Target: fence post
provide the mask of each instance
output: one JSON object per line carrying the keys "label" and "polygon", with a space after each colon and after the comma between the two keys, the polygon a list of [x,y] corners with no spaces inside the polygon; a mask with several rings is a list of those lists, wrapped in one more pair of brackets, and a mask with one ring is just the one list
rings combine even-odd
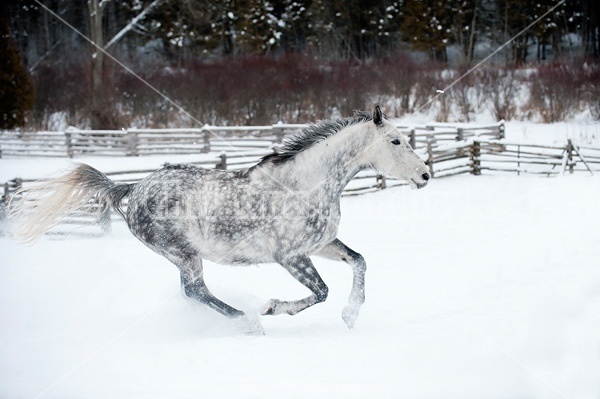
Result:
{"label": "fence post", "polygon": [[111,210],[110,206],[107,205],[100,215],[98,222],[100,226],[102,231],[104,234],[109,233],[110,233],[112,228],[111,223]]}
{"label": "fence post", "polygon": [[[13,194],[19,190],[22,189],[23,185],[23,179],[21,178],[15,178],[8,182],[11,183],[12,181],[13,185]],[[10,195],[10,190],[9,192]],[[9,188],[10,189],[10,185]]]}
{"label": "fence post", "polygon": [[222,170],[226,170],[227,168],[227,157],[226,153],[222,153],[220,156],[220,160],[216,165],[215,169]]}
{"label": "fence post", "polygon": [[73,158],[72,138],[72,133],[70,132],[65,132],[65,141],[67,153],[67,155],[69,158]]}
{"label": "fence post", "polygon": [[414,128],[410,130],[409,139],[409,143],[411,147],[413,150],[416,149],[416,133]]}
{"label": "fence post", "polygon": [[520,176],[520,164],[521,166],[520,159],[521,153],[520,149],[521,145],[517,145],[517,175]]}
{"label": "fence post", "polygon": [[459,127],[458,129],[457,127],[457,133],[456,140],[459,141],[463,141],[464,139],[464,129]]}
{"label": "fence post", "polygon": [[203,127],[203,134],[204,132],[203,139],[203,147],[201,151],[201,153],[209,153],[210,151],[211,146],[210,141],[210,133],[207,129],[206,131]]}
{"label": "fence post", "polygon": [[475,175],[480,175],[481,173],[481,163],[480,159],[481,151],[481,143],[478,141],[473,141],[471,153],[472,169],[472,174]]}
{"label": "fence post", "polygon": [[12,188],[12,192],[13,194],[22,188],[23,183],[22,182],[22,178],[14,178],[4,184],[4,194],[3,199],[7,204],[9,200],[11,195],[11,186]]}
{"label": "fence post", "polygon": [[280,120],[277,124],[273,125],[272,126],[272,130],[273,134],[276,138],[278,143],[281,143],[285,134],[284,129],[280,126],[282,123]]}
{"label": "fence post", "polygon": [[567,148],[568,159],[569,171],[570,174],[573,174],[574,170],[574,166],[572,161],[573,159],[573,147],[572,140],[570,139],[568,139]]}
{"label": "fence post", "polygon": [[433,146],[431,138],[428,138],[427,143],[427,156],[428,156],[426,164],[427,164],[429,169],[430,175],[433,179],[434,175],[433,166],[434,161],[433,158]]}
{"label": "fence post", "polygon": [[384,175],[378,174],[376,177],[376,188],[382,190],[386,188],[386,178]]}
{"label": "fence post", "polygon": [[428,141],[432,141],[435,140],[435,127],[430,125],[427,125],[426,128],[427,131],[430,131],[434,133],[428,133],[427,135],[427,139]]}
{"label": "fence post", "polygon": [[0,236],[4,234],[2,227],[4,223],[4,221],[8,218],[8,214],[9,212],[7,208],[8,208],[8,199],[4,200],[4,198],[0,203]]}
{"label": "fence post", "polygon": [[505,137],[505,125],[502,121],[498,127],[498,131],[497,138],[500,139],[504,139]]}
{"label": "fence post", "polygon": [[2,198],[2,202],[7,203],[8,203],[9,199],[9,193],[10,195],[9,186],[8,182],[5,182],[4,185],[4,193]]}
{"label": "fence post", "polygon": [[127,139],[127,156],[137,156],[139,155],[138,148],[138,134],[136,131],[128,130],[127,131],[126,135]]}

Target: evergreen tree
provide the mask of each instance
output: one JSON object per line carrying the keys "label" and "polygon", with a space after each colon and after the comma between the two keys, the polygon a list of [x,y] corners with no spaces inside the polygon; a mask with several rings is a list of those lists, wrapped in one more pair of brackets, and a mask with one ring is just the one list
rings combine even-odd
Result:
{"label": "evergreen tree", "polygon": [[461,0],[463,1],[450,2],[450,8],[449,13],[451,17],[449,21],[451,28],[452,41],[457,44],[462,48],[465,60],[470,63],[474,56],[473,52],[477,35],[477,27],[478,1],[474,0]]}
{"label": "evergreen tree", "polygon": [[11,129],[24,125],[26,113],[33,108],[34,96],[33,86],[29,75],[22,62],[21,57],[13,40],[9,32],[8,21],[3,15],[0,15],[0,111],[0,129]]}
{"label": "evergreen tree", "polygon": [[331,58],[356,58],[361,59],[386,56],[391,52],[398,40],[400,23],[400,11],[401,7],[399,1],[363,0],[332,1],[320,0],[314,0],[309,8],[312,42],[321,55]]}
{"label": "evergreen tree", "polygon": [[515,36],[519,33],[534,20],[535,10],[535,4],[531,1],[514,2],[507,0],[497,0],[497,4],[498,16],[502,32],[503,40],[504,41],[514,38],[511,42],[511,47],[512,53],[507,61],[512,60],[517,66],[526,63],[529,55],[531,40],[533,33],[530,29],[517,37]]}
{"label": "evergreen tree", "polygon": [[280,15],[282,21],[285,25],[283,29],[283,34],[281,40],[281,47],[284,51],[288,51],[300,53],[306,51],[308,46],[312,30],[312,25],[308,11],[312,0],[282,0],[275,7],[276,15]]}
{"label": "evergreen tree", "polygon": [[584,46],[585,46],[585,54],[596,58],[600,56],[600,3],[596,0],[578,0],[579,8],[569,19],[569,21],[579,19],[581,20],[579,25]]}
{"label": "evergreen tree", "polygon": [[414,49],[427,52],[432,59],[445,62],[447,61],[447,46],[450,42],[452,35],[452,2],[448,2],[439,0],[405,0],[403,7],[403,16],[402,31],[405,40],[411,44]]}

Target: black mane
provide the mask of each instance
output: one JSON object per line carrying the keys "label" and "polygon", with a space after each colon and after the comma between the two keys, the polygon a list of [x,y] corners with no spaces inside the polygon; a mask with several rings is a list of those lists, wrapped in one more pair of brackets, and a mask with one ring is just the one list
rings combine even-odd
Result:
{"label": "black mane", "polygon": [[330,120],[320,121],[310,125],[299,132],[288,135],[284,138],[281,146],[275,149],[273,153],[267,155],[262,158],[259,164],[263,164],[269,162],[276,164],[285,162],[293,158],[299,153],[315,144],[324,140],[340,131],[345,127],[372,120],[373,118],[370,113],[363,111],[355,111],[353,117]]}

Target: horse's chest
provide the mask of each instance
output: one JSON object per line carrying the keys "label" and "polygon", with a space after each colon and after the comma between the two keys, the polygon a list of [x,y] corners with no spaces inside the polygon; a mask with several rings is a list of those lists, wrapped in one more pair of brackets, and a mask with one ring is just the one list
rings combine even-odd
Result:
{"label": "horse's chest", "polygon": [[335,206],[323,206],[315,205],[304,210],[304,214],[284,225],[285,235],[288,237],[293,237],[289,250],[307,253],[314,253],[330,242],[336,237],[340,219],[339,207]]}
{"label": "horse's chest", "polygon": [[331,234],[335,233],[339,224],[340,218],[339,209],[334,207],[325,208],[317,207],[309,210],[307,219],[306,220],[306,227],[308,231],[318,236],[322,235],[326,237]]}

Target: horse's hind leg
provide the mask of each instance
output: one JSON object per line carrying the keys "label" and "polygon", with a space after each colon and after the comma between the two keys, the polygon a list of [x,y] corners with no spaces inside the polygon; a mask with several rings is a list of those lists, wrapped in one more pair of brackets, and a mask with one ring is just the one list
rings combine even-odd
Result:
{"label": "horse's hind leg", "polygon": [[277,299],[273,299],[268,302],[262,315],[274,315],[286,313],[293,315],[317,303],[325,301],[328,295],[328,288],[319,275],[308,256],[294,256],[279,263],[290,272],[294,278],[307,287],[313,293],[304,299],[293,301],[282,301]]}
{"label": "horse's hind leg", "polygon": [[[171,230],[167,230],[158,234],[153,234],[146,236],[142,235],[137,237],[143,242],[156,252],[162,255],[178,267],[180,271],[181,284],[186,296],[197,300],[226,316],[233,317],[243,316],[244,313],[226,304],[218,299],[209,291],[204,282],[202,260],[195,249],[187,241],[183,235]],[[170,241],[162,245],[155,244],[153,238],[158,235],[170,236]]]}
{"label": "horse's hind leg", "polygon": [[362,256],[348,247],[336,238],[335,240],[322,249],[317,255],[328,259],[347,262],[352,267],[353,271],[353,283],[352,288],[348,302],[342,313],[342,317],[344,321],[349,328],[353,328],[359,313],[360,308],[365,300],[365,282],[366,262]]}
{"label": "horse's hind leg", "polygon": [[243,312],[234,308],[218,299],[210,292],[205,283],[203,277],[203,273],[201,260],[199,259],[194,266],[187,264],[180,268],[181,284],[185,294],[189,297],[197,300],[224,315],[230,317],[240,317],[245,316]]}
{"label": "horse's hind leg", "polygon": [[179,266],[181,279],[181,284],[186,296],[195,299],[222,314],[230,318],[237,318],[241,320],[242,326],[245,332],[249,334],[256,335],[264,334],[264,331],[259,321],[254,318],[250,318],[243,312],[230,306],[214,296],[209,290],[204,282],[202,264],[201,259],[197,259],[194,263],[186,262],[183,266]]}

